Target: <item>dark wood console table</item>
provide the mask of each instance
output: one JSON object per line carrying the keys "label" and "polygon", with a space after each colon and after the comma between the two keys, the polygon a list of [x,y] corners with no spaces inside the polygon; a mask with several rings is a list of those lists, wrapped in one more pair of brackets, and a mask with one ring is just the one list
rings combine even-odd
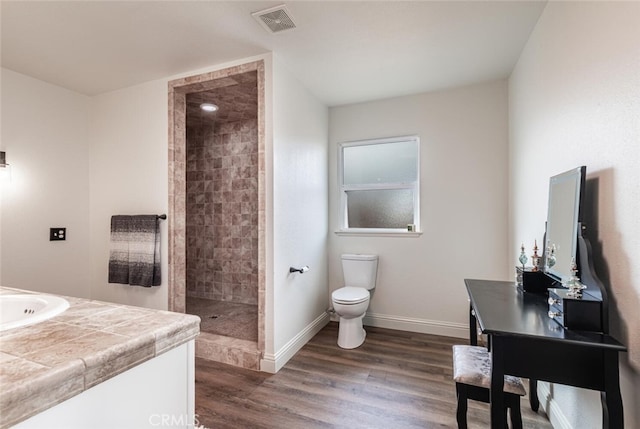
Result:
{"label": "dark wood console table", "polygon": [[[473,345],[477,344],[476,320],[482,332],[488,336],[492,358],[492,371],[490,395],[491,403],[491,428],[496,429],[503,428],[506,420],[502,385],[505,374],[531,378],[533,390],[537,379],[545,381],[600,391],[603,410],[603,429],[623,429],[623,406],[619,383],[618,353],[626,351],[626,347],[609,335],[600,333],[567,330],[547,316],[548,306],[545,295],[523,292],[512,282],[464,279],[471,303],[470,314],[470,340]],[[537,397],[533,391],[531,400],[532,408],[537,409]]]}

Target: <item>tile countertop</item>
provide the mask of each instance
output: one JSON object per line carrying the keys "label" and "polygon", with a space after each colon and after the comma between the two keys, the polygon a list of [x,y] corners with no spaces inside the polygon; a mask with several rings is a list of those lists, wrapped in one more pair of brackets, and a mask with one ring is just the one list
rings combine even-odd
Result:
{"label": "tile countertop", "polygon": [[[200,318],[192,315],[122,305],[64,296],[71,304],[67,310],[54,318],[29,326],[16,328],[0,332],[0,428],[8,427],[39,413],[131,368],[195,338],[199,333]],[[0,287],[0,294],[37,293],[30,291]]]}

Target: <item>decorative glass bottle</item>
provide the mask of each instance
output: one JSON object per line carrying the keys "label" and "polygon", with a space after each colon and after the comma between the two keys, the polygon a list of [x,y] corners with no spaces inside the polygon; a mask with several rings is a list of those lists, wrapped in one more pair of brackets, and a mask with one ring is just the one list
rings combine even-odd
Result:
{"label": "decorative glass bottle", "polygon": [[550,268],[554,266],[556,262],[555,249],[555,244],[551,244],[550,242],[547,242],[547,246],[546,253],[547,253],[546,260],[546,266]]}
{"label": "decorative glass bottle", "polygon": [[522,268],[524,272],[526,261],[527,263],[528,258],[525,253],[525,248],[523,242],[521,245],[521,252],[518,260],[522,264]]}
{"label": "decorative glass bottle", "polygon": [[532,271],[536,272],[540,269],[539,268],[540,257],[537,252],[538,252],[537,240],[535,240],[534,243],[534,249],[533,247],[534,252],[532,256]]}
{"label": "decorative glass bottle", "polygon": [[572,256],[571,265],[571,276],[567,282],[562,285],[570,290],[567,295],[576,298],[582,298],[582,290],[586,288],[586,286],[580,282],[580,280],[577,274],[577,265],[575,260]]}

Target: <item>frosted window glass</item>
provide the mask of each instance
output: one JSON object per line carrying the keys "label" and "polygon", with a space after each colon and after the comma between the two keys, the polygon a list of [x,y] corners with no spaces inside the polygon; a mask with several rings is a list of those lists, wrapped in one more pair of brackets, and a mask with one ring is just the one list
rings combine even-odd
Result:
{"label": "frosted window glass", "polygon": [[413,219],[414,213],[413,200],[413,191],[406,189],[394,190],[358,190],[346,191],[347,196],[348,228],[399,228],[406,229],[408,224],[414,223]]}
{"label": "frosted window glass", "polygon": [[349,146],[343,148],[343,161],[344,185],[350,185],[384,183],[412,182],[417,179],[417,164],[418,145],[416,141],[403,141],[391,143]]}

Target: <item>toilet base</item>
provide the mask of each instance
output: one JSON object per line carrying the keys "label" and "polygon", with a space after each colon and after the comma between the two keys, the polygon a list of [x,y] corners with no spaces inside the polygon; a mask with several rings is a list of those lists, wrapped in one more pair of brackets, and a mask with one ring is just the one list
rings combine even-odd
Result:
{"label": "toilet base", "polygon": [[346,319],[341,317],[339,322],[338,345],[340,348],[347,349],[353,349],[359,347],[364,343],[366,335],[366,331],[364,330],[362,322],[364,315],[356,318]]}

